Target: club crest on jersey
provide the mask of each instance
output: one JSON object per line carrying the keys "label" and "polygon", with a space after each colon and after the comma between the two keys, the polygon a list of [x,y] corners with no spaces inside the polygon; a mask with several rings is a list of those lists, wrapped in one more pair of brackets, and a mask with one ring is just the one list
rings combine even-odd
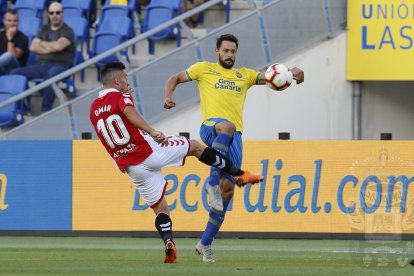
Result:
{"label": "club crest on jersey", "polygon": [[242,78],[242,74],[240,72],[236,72],[236,76],[239,78]]}

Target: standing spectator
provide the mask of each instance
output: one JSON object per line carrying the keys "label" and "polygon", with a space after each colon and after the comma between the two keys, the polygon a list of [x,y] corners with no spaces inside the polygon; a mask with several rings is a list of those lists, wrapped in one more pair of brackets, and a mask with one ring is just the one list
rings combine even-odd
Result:
{"label": "standing spectator", "polygon": [[[42,26],[33,40],[31,45],[30,50],[36,53],[36,63],[26,67],[16,69],[10,72],[12,74],[25,75],[29,80],[39,78],[48,79],[61,73],[68,69],[72,65],[76,48],[75,45],[74,32],[68,25],[63,22],[63,9],[61,4],[57,2],[53,2],[48,9],[50,23]],[[42,112],[48,111],[52,108],[55,97],[55,94],[52,87],[50,86],[43,89],[41,93],[43,97],[42,106]]]}
{"label": "standing spectator", "polygon": [[28,44],[28,40],[27,36],[17,29],[19,18],[17,12],[13,10],[9,10],[5,13],[3,21],[5,28],[0,34],[0,75],[8,74],[12,70],[21,66],[25,65],[28,57],[29,51]]}

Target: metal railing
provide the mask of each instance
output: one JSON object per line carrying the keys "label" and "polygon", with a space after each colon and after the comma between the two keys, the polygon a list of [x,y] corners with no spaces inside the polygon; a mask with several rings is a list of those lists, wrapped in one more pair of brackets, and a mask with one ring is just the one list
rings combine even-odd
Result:
{"label": "metal railing", "polygon": [[[56,83],[67,78],[68,77],[110,56],[116,54],[118,58],[123,59],[122,55],[120,51],[125,49],[165,29],[178,23],[184,25],[182,21],[193,15],[203,11],[224,1],[222,0],[211,0],[193,9],[192,9],[181,15],[176,17],[169,21],[160,25],[125,42],[116,47],[90,59],[68,70],[26,90],[23,92],[0,103],[0,109],[8,105],[27,97],[40,90],[51,85],[55,85],[54,89],[58,94],[56,95],[62,104],[64,95],[56,85]],[[128,67],[130,65],[124,60],[123,60]],[[185,25],[183,30],[186,30]],[[189,35],[190,39],[191,35]]]}

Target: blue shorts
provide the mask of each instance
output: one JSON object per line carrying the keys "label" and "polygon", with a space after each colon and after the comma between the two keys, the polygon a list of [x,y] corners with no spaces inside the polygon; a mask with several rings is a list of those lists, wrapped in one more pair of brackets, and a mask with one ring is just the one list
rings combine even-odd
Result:
{"label": "blue shorts", "polygon": [[[236,131],[233,135],[226,157],[230,159],[236,167],[241,168],[243,155],[242,152],[243,152],[242,135],[241,133]],[[215,129],[215,125],[220,122],[228,120],[221,118],[210,118],[203,122],[200,128],[200,136],[203,142],[210,147],[212,147],[213,142],[217,135]],[[222,176],[224,176],[230,180],[234,183],[234,179],[229,173],[222,172]]]}

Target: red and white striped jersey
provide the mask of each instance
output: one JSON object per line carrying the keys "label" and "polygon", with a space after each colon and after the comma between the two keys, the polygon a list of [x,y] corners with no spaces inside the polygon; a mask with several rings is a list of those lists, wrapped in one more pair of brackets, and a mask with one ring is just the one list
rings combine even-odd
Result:
{"label": "red and white striped jersey", "polygon": [[127,106],[134,106],[133,97],[129,94],[123,93],[115,89],[111,88],[100,91],[97,99],[95,99],[90,108],[90,120],[100,140],[121,171],[125,171],[126,167],[139,164],[145,160],[153,151],[147,139],[152,139],[149,135],[132,124],[128,119],[123,112]]}

